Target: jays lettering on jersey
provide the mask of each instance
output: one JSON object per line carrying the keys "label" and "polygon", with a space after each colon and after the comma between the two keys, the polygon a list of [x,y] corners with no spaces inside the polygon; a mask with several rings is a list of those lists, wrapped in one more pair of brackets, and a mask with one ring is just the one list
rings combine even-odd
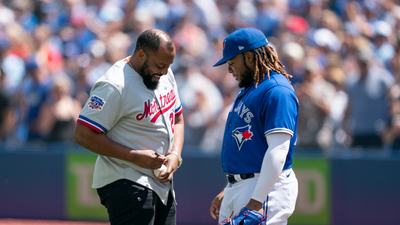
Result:
{"label": "jays lettering on jersey", "polygon": [[272,71],[270,73],[270,80],[267,78],[256,87],[253,83],[249,88],[243,88],[237,97],[227,119],[224,136],[221,156],[223,172],[233,174],[259,173],[260,172],[263,159],[268,146],[266,139],[266,135],[276,132],[283,132],[291,135],[290,146],[284,167],[284,169],[291,168],[294,144],[297,136],[297,131],[298,110],[299,104],[295,92],[285,76]]}

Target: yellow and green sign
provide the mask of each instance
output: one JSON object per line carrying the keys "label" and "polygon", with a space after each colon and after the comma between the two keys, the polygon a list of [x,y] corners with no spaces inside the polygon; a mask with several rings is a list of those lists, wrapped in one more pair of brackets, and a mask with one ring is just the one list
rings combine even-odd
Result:
{"label": "yellow and green sign", "polygon": [[328,159],[296,159],[294,162],[293,168],[296,174],[299,184],[299,192],[296,204],[295,212],[293,214],[289,219],[289,224],[294,224],[299,225],[303,224],[312,225],[327,225],[331,222],[330,175],[330,164]]}
{"label": "yellow and green sign", "polygon": [[108,221],[108,216],[105,207],[101,205],[100,200],[95,189],[91,188],[92,180],[93,178],[94,166],[97,156],[96,154],[69,153],[66,157],[66,201],[67,205],[66,207],[68,220],[87,220]]}

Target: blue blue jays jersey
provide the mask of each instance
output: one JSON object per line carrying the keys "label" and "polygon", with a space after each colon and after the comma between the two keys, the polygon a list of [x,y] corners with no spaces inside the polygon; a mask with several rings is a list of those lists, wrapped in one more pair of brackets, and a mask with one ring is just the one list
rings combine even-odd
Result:
{"label": "blue blue jays jersey", "polygon": [[266,135],[276,132],[282,132],[291,134],[290,145],[285,164],[283,169],[288,169],[292,167],[293,150],[297,135],[298,110],[299,106],[298,100],[293,88],[285,76],[270,70],[270,80],[266,77],[256,88],[254,83],[250,86],[241,90],[236,99],[227,119],[222,146],[221,159],[223,172],[233,174],[260,173],[263,159],[268,147]]}

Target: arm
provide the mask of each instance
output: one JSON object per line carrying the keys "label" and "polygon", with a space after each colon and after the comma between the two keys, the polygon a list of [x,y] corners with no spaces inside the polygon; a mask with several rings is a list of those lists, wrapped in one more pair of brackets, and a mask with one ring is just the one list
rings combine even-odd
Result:
{"label": "arm", "polygon": [[246,206],[248,208],[259,212],[263,214],[262,204],[265,200],[267,196],[272,189],[282,171],[290,145],[290,141],[291,135],[287,133],[273,133],[266,136],[267,142],[269,146],[264,156],[259,179],[256,186],[251,199]]}
{"label": "arm", "polygon": [[184,120],[182,112],[181,114],[176,117],[175,120],[174,131],[175,129],[174,136],[174,141],[172,151],[176,151],[180,156],[181,154],[184,141]]}
{"label": "arm", "polygon": [[16,121],[14,115],[14,111],[11,107],[7,107],[0,113],[3,119],[2,123],[0,123],[0,141],[2,141],[6,136],[8,132],[12,131],[16,124]]}
{"label": "arm", "polygon": [[228,183],[228,181],[225,186],[221,192],[215,197],[211,204],[210,209],[210,213],[213,219],[215,219],[219,218],[219,213],[221,205],[224,195],[224,190]]}
{"label": "arm", "polygon": [[331,98],[326,99],[325,97],[323,100],[316,97],[312,90],[313,85],[316,85],[314,84],[309,82],[305,82],[300,86],[301,87],[295,90],[297,91],[298,89],[298,97],[300,102],[302,102],[303,99],[310,99],[321,112],[326,116],[330,114],[330,102],[332,101]]}
{"label": "arm", "polygon": [[350,127],[349,124],[351,118],[350,117],[350,113],[352,109],[351,107],[352,105],[352,101],[349,95],[349,99],[345,108],[343,118],[341,122],[341,126],[343,130],[345,133],[345,137],[344,144],[343,142],[344,147],[350,147],[352,143],[352,132]]}
{"label": "arm", "polygon": [[[184,142],[184,122],[183,115],[181,112],[181,114],[175,117],[174,134],[174,141],[173,145],[172,150],[176,152],[181,156],[183,144]],[[159,177],[164,177],[166,178],[162,179],[159,180],[163,183],[168,182],[172,179],[174,173],[177,171],[178,167],[179,161],[177,156],[173,154],[168,154],[166,157],[166,162],[167,170],[159,175]]]}
{"label": "arm", "polygon": [[56,121],[56,119],[54,115],[51,110],[51,106],[46,102],[40,106],[38,117],[34,123],[34,128],[42,137],[46,137],[51,131]]}
{"label": "arm", "polygon": [[151,169],[155,169],[161,167],[165,159],[165,156],[159,156],[155,155],[153,150],[139,150],[141,151],[134,150],[122,145],[115,142],[103,133],[98,133],[94,130],[84,125],[77,123],[73,136],[73,140],[78,144],[91,151],[100,155],[111,157],[131,162],[141,167]]}

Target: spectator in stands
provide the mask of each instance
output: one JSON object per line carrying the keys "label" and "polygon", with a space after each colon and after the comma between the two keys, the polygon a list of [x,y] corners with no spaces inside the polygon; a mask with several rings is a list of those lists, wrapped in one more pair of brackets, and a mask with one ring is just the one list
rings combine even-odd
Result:
{"label": "spectator in stands", "polygon": [[4,27],[10,24],[13,24],[15,20],[15,16],[13,11],[9,8],[11,7],[6,5],[3,3],[3,0],[0,0],[0,16],[1,14],[0,21],[0,27]]}
{"label": "spectator in stands", "polygon": [[[396,83],[400,83],[400,40],[398,35],[400,28],[400,4],[396,1],[363,1],[341,0],[332,1],[314,0],[310,1],[248,0],[140,0],[136,1],[124,0],[52,0],[40,1],[18,0],[0,0],[0,62],[5,73],[4,80],[4,88],[15,104],[16,125],[6,139],[17,142],[39,140],[46,140],[35,128],[40,106],[52,95],[48,93],[53,77],[58,73],[66,73],[72,80],[72,96],[83,104],[87,98],[90,87],[97,79],[99,74],[103,74],[114,61],[134,50],[137,35],[148,28],[160,28],[170,33],[176,45],[177,53],[174,62],[171,66],[176,73],[177,84],[185,83],[186,76],[179,76],[179,71],[186,71],[185,58],[193,59],[199,73],[213,84],[224,100],[219,109],[223,112],[230,104],[231,95],[237,95],[238,90],[229,73],[217,72],[221,68],[213,69],[212,65],[216,58],[220,58],[223,46],[223,38],[226,34],[244,26],[251,26],[262,30],[286,65],[285,69],[293,76],[292,85],[302,84],[305,66],[304,58],[316,58],[322,67],[320,74],[335,86],[336,93],[332,103],[336,111],[329,114],[335,125],[333,129],[340,132],[339,123],[341,116],[341,107],[347,94],[350,100],[356,97],[372,98],[364,95],[379,92],[376,85],[368,86],[370,78],[360,79],[357,50],[371,44],[379,60],[373,60],[374,64],[372,71],[383,71],[388,70],[395,76]],[[353,121],[345,130],[348,135],[353,135],[353,131],[361,129],[368,133],[375,133],[376,121],[369,120],[363,121],[364,127],[358,127],[349,116],[345,121]],[[208,136],[218,131],[217,121],[221,120],[222,113],[210,114],[207,120],[213,125],[204,127]],[[212,144],[208,137],[193,136],[193,143],[202,143],[206,146],[218,146],[217,139]],[[335,135],[335,145],[351,146],[350,139],[344,139],[343,132]],[[372,90],[356,93],[351,89],[342,89],[342,85],[354,87],[363,86]],[[382,104],[391,108],[391,118],[396,115],[396,98],[392,97],[393,104]],[[353,101],[347,104],[353,117],[359,115],[350,109],[361,106]],[[193,108],[193,115],[205,115],[200,104]],[[390,129],[390,124],[378,122],[378,137],[387,125]],[[208,98],[203,92],[189,93],[199,99]],[[388,96],[382,93],[384,97],[373,100],[375,106]],[[390,91],[394,96],[400,89],[398,84]],[[340,70],[346,71],[344,84],[336,84],[343,82]],[[390,76],[382,75],[377,82],[388,80]],[[340,58],[335,65],[331,65],[332,58]],[[385,90],[389,87],[390,83],[382,82]],[[339,136],[346,142],[336,143]],[[35,66],[30,62],[36,57]],[[189,121],[186,125],[189,131]]]}
{"label": "spectator in stands", "polygon": [[392,35],[392,28],[389,23],[385,21],[379,20],[373,23],[374,31],[374,36],[373,41],[374,47],[374,51],[378,59],[379,59],[386,65],[388,65],[390,61],[393,57],[395,54],[395,48],[390,44],[388,40]]}
{"label": "spectator in stands", "polygon": [[82,109],[81,104],[75,99],[70,96],[70,93],[72,85],[71,80],[64,74],[58,74],[54,76],[53,86],[52,84],[50,95],[45,103],[41,106],[38,117],[38,122],[37,126],[40,133],[48,142],[72,142],[73,133],[79,114]]}
{"label": "spectator in stands", "polygon": [[257,0],[256,5],[258,10],[258,14],[255,25],[264,33],[266,37],[274,36],[278,35],[280,25],[284,20],[288,12],[288,7],[287,2],[285,2],[274,0],[268,1],[270,0]]}
{"label": "spectator in stands", "polygon": [[387,126],[389,108],[388,99],[389,90],[392,86],[394,81],[393,76],[385,69],[375,62],[372,48],[368,45],[361,48],[356,52],[359,70],[354,74],[348,74],[348,77],[353,79],[348,81],[347,92],[349,96],[349,102],[347,108],[348,112],[347,131],[352,138],[352,147],[373,148],[382,148],[383,144],[382,135]]}
{"label": "spectator in stands", "polygon": [[299,44],[295,42],[290,42],[283,44],[283,45],[281,49],[280,48],[282,55],[282,62],[284,63],[286,71],[293,76],[291,80],[292,85],[302,81],[304,77],[304,63],[305,53],[303,47]]}
{"label": "spectator in stands", "polygon": [[341,148],[350,146],[347,140],[346,134],[343,129],[343,120],[347,105],[348,105],[348,95],[345,90],[345,84],[346,76],[343,70],[340,66],[336,65],[332,65],[326,69],[326,77],[327,81],[333,85],[335,89],[335,94],[331,102],[330,106],[330,112],[329,116],[332,122],[333,130],[333,145],[332,143],[333,148]]}
{"label": "spectator in stands", "polygon": [[185,61],[182,65],[182,69],[181,74],[176,76],[183,76],[180,83],[178,83],[180,97],[182,104],[186,111],[184,115],[186,121],[185,138],[185,143],[189,145],[198,145],[203,137],[204,133],[209,126],[215,123],[215,119],[222,110],[223,102],[222,96],[220,91],[214,83],[208,78],[201,73],[200,68],[196,65],[194,61]]}
{"label": "spectator in stands", "polygon": [[12,2],[12,8],[13,8],[16,21],[28,32],[32,34],[38,25],[39,21],[37,17],[33,12],[35,3],[33,2],[35,1],[19,0],[15,0],[13,1]]}
{"label": "spectator in stands", "polygon": [[43,138],[37,128],[38,120],[39,110],[43,103],[45,102],[48,91],[50,87],[50,75],[47,69],[43,66],[39,66],[33,56],[32,58],[28,59],[26,63],[26,72],[25,77],[17,92],[15,96],[18,104],[18,124],[16,132],[16,138],[19,142],[32,141],[39,141]]}
{"label": "spectator in stands", "polygon": [[7,135],[11,134],[12,127],[15,125],[14,108],[12,104],[12,99],[9,95],[4,89],[3,83],[5,74],[4,73],[2,69],[0,67],[0,142],[5,141],[7,136]]}
{"label": "spectator in stands", "polygon": [[323,68],[315,58],[308,58],[305,63],[305,71],[304,80],[294,87],[297,93],[300,105],[299,109],[298,130],[298,136],[297,147],[310,148],[319,151],[327,151],[331,146],[332,142],[333,126],[329,116],[330,114],[330,106],[335,95],[336,91],[332,84],[328,83],[322,75]]}
{"label": "spectator in stands", "polygon": [[383,136],[383,140],[385,145],[385,149],[389,150],[390,149],[396,150],[400,150],[400,101],[397,97],[396,99],[392,99],[389,111],[389,120],[387,129],[384,131]]}
{"label": "spectator in stands", "polygon": [[384,133],[384,142],[386,149],[391,149],[400,150],[400,46],[397,46],[396,52],[394,56],[391,60],[389,66],[390,70],[393,72],[395,83],[391,88],[389,93],[390,95],[390,101],[389,116],[388,127]]}
{"label": "spectator in stands", "polygon": [[[134,11],[127,20],[128,20],[126,24],[125,25],[125,31],[126,29],[131,40],[136,40],[141,33],[148,29],[155,28],[156,26],[156,21],[155,17],[152,12],[148,9],[144,8],[139,8],[135,10]],[[136,46],[136,42],[132,41],[129,49],[128,52],[132,52],[134,51]]]}
{"label": "spectator in stands", "polygon": [[52,33],[51,27],[46,25],[42,24],[36,28],[34,35],[35,43],[38,49],[36,53],[37,57],[36,59],[38,64],[42,65],[52,73],[61,72],[64,68],[64,63],[63,58],[61,52],[60,46],[57,46],[55,39],[59,39],[58,36],[54,37]]}

